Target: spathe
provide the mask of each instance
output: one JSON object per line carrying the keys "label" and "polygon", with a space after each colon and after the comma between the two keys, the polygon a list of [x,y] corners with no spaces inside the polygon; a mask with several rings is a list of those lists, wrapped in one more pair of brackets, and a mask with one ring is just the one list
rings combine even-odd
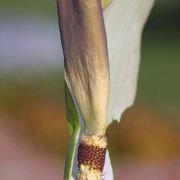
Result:
{"label": "spathe", "polygon": [[108,111],[107,124],[109,124],[114,120],[120,121],[120,118],[125,109],[129,107],[133,104],[135,97],[138,77],[140,57],[141,36],[143,28],[152,7],[155,0],[113,0],[109,6],[105,9],[104,14],[104,19],[106,31],[108,46],[109,61],[110,75],[110,93]]}
{"label": "spathe", "polygon": [[[140,57],[141,39],[142,33],[144,26],[155,0],[113,0],[109,6],[104,10],[104,19],[106,31],[107,40],[108,44],[109,66],[110,74],[110,92],[108,109],[107,120],[107,125],[111,124],[113,120],[120,121],[121,116],[126,109],[131,106],[134,102],[137,87]],[[105,162],[104,172],[105,176],[104,179],[113,180],[113,175],[110,160],[108,155]]]}
{"label": "spathe", "polygon": [[72,95],[76,101],[84,121],[84,131],[88,134],[92,134],[101,135],[105,133],[106,126],[107,112],[107,108],[109,92],[109,72],[108,61],[107,44],[104,23],[102,9],[100,0],[59,0],[58,6],[60,23],[60,27],[61,35],[64,57],[64,66],[66,82],[69,88]]}
{"label": "spathe", "polygon": [[[108,108],[107,113],[107,118],[106,127],[114,120],[119,120],[124,110],[133,104],[135,98],[138,76],[140,57],[141,34],[145,23],[154,2],[154,0],[114,0],[104,9],[104,18],[107,41],[109,60],[109,73],[110,79]],[[104,172],[104,179],[112,180],[113,178],[112,170],[109,155],[107,154],[105,163]],[[79,103],[76,102],[77,98],[76,93],[74,96],[74,89],[72,87],[72,79],[71,83],[66,75],[66,81],[72,96],[76,105],[76,109],[79,115],[79,119],[82,119],[80,111],[79,112]],[[71,169],[72,167],[72,162],[77,165],[75,153],[71,153],[74,159],[71,163]],[[77,138],[75,138],[75,146],[77,146],[78,144]],[[103,37],[100,36],[101,41],[104,42]],[[71,170],[71,177],[73,180],[73,175]],[[79,136],[79,131],[76,135],[76,137]],[[64,2],[69,2],[67,1],[60,0]],[[77,170],[73,170],[74,173]],[[104,4],[106,2],[103,0]],[[82,104],[80,106],[83,107]],[[102,48],[106,49],[105,47]],[[79,91],[76,92],[79,93]]]}

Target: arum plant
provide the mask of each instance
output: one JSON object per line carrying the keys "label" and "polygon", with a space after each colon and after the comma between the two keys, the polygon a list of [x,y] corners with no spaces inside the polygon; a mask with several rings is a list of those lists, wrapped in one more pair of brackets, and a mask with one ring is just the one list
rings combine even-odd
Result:
{"label": "arum plant", "polygon": [[107,140],[105,135],[107,127],[115,120],[119,121],[122,114],[125,110],[133,104],[135,98],[138,75],[140,56],[141,33],[154,1],[154,0],[91,0],[57,0],[58,13],[62,45],[64,56],[65,90],[68,125],[70,134],[70,138],[64,173],[64,180],[76,179],[83,180],[98,180],[103,178],[109,180],[113,179],[113,175],[109,155],[107,149]]}

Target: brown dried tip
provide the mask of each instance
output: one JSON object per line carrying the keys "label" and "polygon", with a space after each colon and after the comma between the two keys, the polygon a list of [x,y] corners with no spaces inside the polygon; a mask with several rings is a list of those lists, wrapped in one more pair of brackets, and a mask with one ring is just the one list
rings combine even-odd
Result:
{"label": "brown dried tip", "polygon": [[80,172],[80,175],[89,174],[90,171],[92,175],[99,177],[100,177],[104,167],[106,151],[107,143],[106,137],[102,136],[88,135],[82,135],[81,138],[79,145],[78,152],[78,164]]}

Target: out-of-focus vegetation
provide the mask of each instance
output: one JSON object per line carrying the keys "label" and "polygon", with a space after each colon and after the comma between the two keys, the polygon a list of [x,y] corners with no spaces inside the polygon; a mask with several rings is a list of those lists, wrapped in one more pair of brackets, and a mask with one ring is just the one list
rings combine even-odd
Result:
{"label": "out-of-focus vegetation", "polygon": [[[179,81],[180,73],[180,20],[180,1],[172,0],[159,0],[156,4],[143,34],[142,49],[142,59],[141,64],[137,98],[136,99],[136,106],[125,113],[120,124],[115,123],[108,128],[108,133],[110,148],[113,157],[126,158],[147,158],[151,159],[166,158],[180,156],[180,115],[179,111],[180,107],[180,85]],[[55,67],[50,70],[46,70],[40,73],[36,72],[32,69],[28,70],[4,71],[0,75],[0,114],[10,117],[7,123],[13,124],[20,134],[31,138],[35,145],[42,147],[50,152],[60,156],[64,156],[67,144],[68,135],[65,117],[64,98],[64,86],[63,73]],[[15,15],[16,13],[30,16],[32,14],[40,14],[53,19],[57,19],[56,14],[56,6],[55,1],[42,0],[36,1],[8,0],[4,1],[0,0],[0,9],[4,8],[5,15],[10,17]]]}
{"label": "out-of-focus vegetation", "polygon": [[142,57],[140,73],[139,84],[138,96],[137,101],[145,101],[148,103],[152,103],[152,105],[158,105],[163,107],[166,106],[174,106],[174,108],[180,108],[180,86],[179,81],[180,73],[179,68],[180,70],[180,52],[179,54],[180,46],[180,33],[172,32],[161,33],[161,31],[158,33],[155,32],[151,34],[146,30],[144,36],[142,44]]}

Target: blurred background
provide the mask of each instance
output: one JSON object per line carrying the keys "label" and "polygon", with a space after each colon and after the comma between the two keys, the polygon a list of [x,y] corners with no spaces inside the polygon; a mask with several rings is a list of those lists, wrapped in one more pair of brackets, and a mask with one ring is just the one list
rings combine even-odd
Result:
{"label": "blurred background", "polygon": [[[67,148],[68,134],[65,114],[64,101],[63,60],[61,55],[60,40],[55,1],[45,0],[32,1],[28,0],[24,1],[20,0],[0,0],[0,180],[58,180],[63,179],[63,165]],[[142,43],[142,57],[137,96],[135,105],[124,113],[121,123],[113,123],[108,129],[109,147],[115,174],[115,179],[128,180],[180,180],[180,174],[180,84],[179,80],[180,74],[180,0],[157,0],[154,8],[144,31]]]}

